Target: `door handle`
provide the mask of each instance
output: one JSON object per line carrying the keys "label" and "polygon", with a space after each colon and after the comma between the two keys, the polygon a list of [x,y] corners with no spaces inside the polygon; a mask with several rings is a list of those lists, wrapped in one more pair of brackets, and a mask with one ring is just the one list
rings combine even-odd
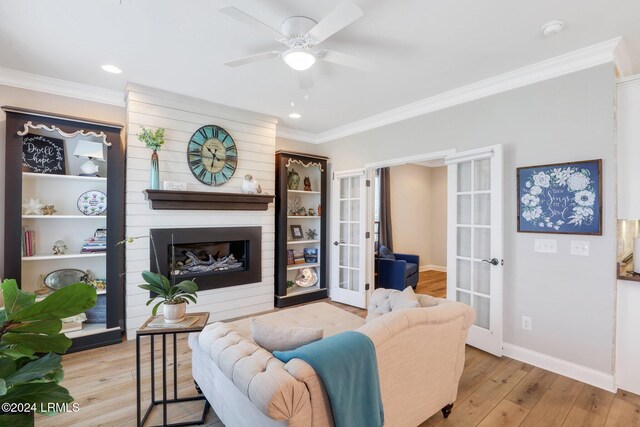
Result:
{"label": "door handle", "polygon": [[497,266],[499,263],[498,259],[494,258],[490,259],[492,260],[482,259],[482,262],[485,262],[490,264],[494,266]]}
{"label": "door handle", "polygon": [[334,241],[333,244],[334,246],[338,246],[340,243],[338,241]]}

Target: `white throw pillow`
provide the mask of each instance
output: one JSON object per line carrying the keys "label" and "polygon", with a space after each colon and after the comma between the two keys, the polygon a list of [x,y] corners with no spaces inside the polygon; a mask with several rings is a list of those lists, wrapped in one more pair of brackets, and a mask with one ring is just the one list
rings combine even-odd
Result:
{"label": "white throw pillow", "polygon": [[319,340],[323,338],[323,328],[314,328],[292,327],[280,325],[275,325],[263,320],[256,318],[251,318],[251,331],[253,339],[256,343],[269,352],[278,351],[286,351],[295,349],[303,345]]}
{"label": "white throw pillow", "polygon": [[408,286],[401,292],[395,293],[391,296],[390,301],[392,311],[395,311],[413,308],[420,308],[420,303],[412,287]]}

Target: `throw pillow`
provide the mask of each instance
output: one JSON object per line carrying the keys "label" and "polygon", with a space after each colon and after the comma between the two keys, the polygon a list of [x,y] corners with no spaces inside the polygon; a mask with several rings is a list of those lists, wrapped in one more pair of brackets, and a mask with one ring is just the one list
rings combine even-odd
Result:
{"label": "throw pillow", "polygon": [[391,307],[392,311],[395,311],[413,308],[420,308],[420,303],[418,299],[411,286],[409,286],[401,292],[395,293],[391,296]]}
{"label": "throw pillow", "polygon": [[417,296],[421,307],[432,307],[438,305],[438,299],[429,295],[419,295]]}
{"label": "throw pillow", "polygon": [[253,339],[256,343],[269,352],[278,351],[286,351],[295,349],[303,345],[319,340],[323,338],[323,329],[319,328],[314,328],[292,327],[279,325],[275,325],[261,319],[253,318],[251,321],[251,331]]}
{"label": "throw pillow", "polygon": [[396,258],[392,251],[387,247],[385,245],[381,245],[383,246],[380,246],[379,254],[380,258],[396,260]]}

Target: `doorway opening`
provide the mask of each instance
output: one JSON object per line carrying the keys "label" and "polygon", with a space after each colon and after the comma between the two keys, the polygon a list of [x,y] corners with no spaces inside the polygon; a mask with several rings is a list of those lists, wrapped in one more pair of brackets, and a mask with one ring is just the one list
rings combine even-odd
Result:
{"label": "doorway opening", "polygon": [[416,293],[427,294],[435,297],[446,298],[447,280],[447,168],[443,157],[376,168],[373,188],[374,198],[373,234],[374,238],[374,282],[376,288],[380,287],[401,290],[408,286],[413,287]]}

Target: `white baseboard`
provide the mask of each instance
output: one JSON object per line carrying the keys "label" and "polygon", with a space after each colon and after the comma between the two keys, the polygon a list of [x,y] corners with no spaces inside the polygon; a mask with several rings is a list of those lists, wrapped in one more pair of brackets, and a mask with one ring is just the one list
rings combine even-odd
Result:
{"label": "white baseboard", "polygon": [[442,266],[427,264],[429,265],[424,265],[420,266],[419,271],[421,272],[429,270],[432,270],[441,272],[445,272],[447,271],[447,267],[446,266]]}
{"label": "white baseboard", "polygon": [[538,367],[600,388],[615,393],[617,390],[615,383],[613,374],[602,372],[561,359],[507,343],[503,343],[503,355],[519,361],[527,363]]}

